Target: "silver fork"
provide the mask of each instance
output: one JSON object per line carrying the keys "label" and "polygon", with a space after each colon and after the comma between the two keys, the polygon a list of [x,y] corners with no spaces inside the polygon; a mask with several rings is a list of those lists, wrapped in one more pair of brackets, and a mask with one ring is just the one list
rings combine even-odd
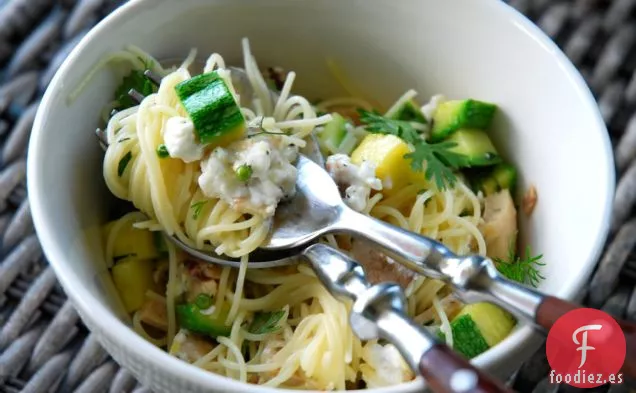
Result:
{"label": "silver fork", "polygon": [[[394,345],[414,372],[424,377],[430,389],[439,393],[461,392],[466,393],[482,393],[511,392],[504,384],[476,368],[468,361],[437,340],[433,334],[406,316],[406,300],[401,289],[397,284],[387,283],[372,285],[367,281],[363,267],[341,252],[323,244],[315,244],[310,246],[301,253],[302,258],[309,263],[319,279],[332,295],[353,301],[349,318],[350,325],[354,333],[362,340],[370,340],[380,338],[388,341]],[[423,386],[421,391],[427,390]]]}
{"label": "silver fork", "polygon": [[[273,251],[259,249],[250,254],[250,260],[259,261],[258,268],[265,268],[279,266],[283,263],[287,263],[292,260],[297,261],[300,250],[295,250]],[[189,246],[174,236],[165,236],[178,247],[193,256],[209,262],[225,265],[240,264],[240,259],[225,257],[212,252],[198,250]],[[246,73],[243,69],[236,67],[229,67],[234,85],[239,87],[243,97],[253,94],[252,88]],[[306,145],[300,152],[324,169],[325,162],[319,147],[316,137],[312,134]],[[95,132],[99,145],[105,152],[108,147],[108,143],[106,133],[103,129],[97,128]],[[146,96],[134,89],[130,89],[127,93],[130,98],[139,105]],[[144,74],[157,88],[161,82],[161,77],[149,70],[145,70]],[[274,100],[279,96],[276,92],[270,91]],[[111,118],[117,111],[115,108],[111,113]]]}
{"label": "silver fork", "polygon": [[[108,147],[108,143],[106,133],[102,128],[97,128],[95,132],[96,135],[101,148],[106,151]],[[128,95],[135,103],[140,104],[145,97],[141,93],[134,89],[130,89],[127,93]],[[161,78],[149,70],[145,70],[144,74],[155,86],[159,86],[161,82]],[[113,109],[110,114],[112,118],[112,116],[117,113],[117,109]]]}

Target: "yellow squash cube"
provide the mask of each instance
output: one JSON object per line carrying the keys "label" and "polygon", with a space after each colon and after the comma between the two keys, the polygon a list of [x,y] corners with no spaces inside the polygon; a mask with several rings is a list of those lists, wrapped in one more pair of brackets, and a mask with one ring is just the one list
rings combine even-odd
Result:
{"label": "yellow squash cube", "polygon": [[376,164],[376,176],[382,180],[384,187],[384,193],[390,194],[400,189],[409,183],[423,181],[424,177],[423,173],[413,171],[410,165],[410,160],[403,157],[411,151],[409,145],[401,139],[393,135],[373,134],[366,136],[357,148],[352,152],[351,159],[354,164],[359,165],[364,161],[368,161]]}
{"label": "yellow squash cube", "polygon": [[153,280],[154,262],[149,260],[138,259],[137,257],[127,257],[118,262],[111,270],[112,277],[121,299],[126,307],[127,312],[131,313],[139,309],[145,301],[145,295],[148,290],[154,289],[155,285]]}
{"label": "yellow squash cube", "polygon": [[[155,234],[147,230],[134,228],[131,223],[125,226],[118,232],[114,243],[113,252],[113,257],[120,257],[133,255],[139,259],[153,259],[159,256],[156,245]],[[105,245],[111,230],[116,221],[114,221],[107,224],[104,229],[104,243]]]}

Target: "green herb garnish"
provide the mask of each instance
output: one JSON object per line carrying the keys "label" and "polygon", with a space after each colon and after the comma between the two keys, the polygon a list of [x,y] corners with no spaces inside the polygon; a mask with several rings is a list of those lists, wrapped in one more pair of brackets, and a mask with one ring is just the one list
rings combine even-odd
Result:
{"label": "green herb garnish", "polygon": [[253,134],[248,135],[247,138],[251,138],[265,134],[272,135],[279,135],[277,136],[284,135],[288,135],[285,133],[272,132],[261,128],[261,131]]}
{"label": "green herb garnish", "polygon": [[195,298],[194,302],[197,307],[202,310],[206,310],[212,306],[212,299],[209,295],[202,293],[201,293]]}
{"label": "green herb garnish", "polygon": [[510,250],[508,259],[507,261],[497,258],[494,261],[496,267],[500,273],[509,279],[523,284],[527,284],[536,288],[541,280],[545,279],[539,271],[539,267],[545,266],[545,263],[541,262],[542,255],[532,256],[530,246],[526,247],[525,257],[522,258],[516,255],[513,249]]}
{"label": "green herb garnish", "polygon": [[457,181],[454,171],[467,165],[467,156],[450,151],[457,144],[453,142],[427,143],[413,126],[407,121],[389,119],[375,112],[358,109],[360,116],[360,122],[366,124],[366,130],[372,133],[395,135],[414,147],[414,151],[403,156],[411,161],[411,168],[415,171],[424,172],[426,180],[433,180],[440,191],[445,189],[447,184],[452,187]]}
{"label": "green herb garnish", "polygon": [[257,312],[255,315],[253,320],[248,329],[249,332],[253,334],[259,334],[272,333],[280,329],[279,323],[286,311],[280,310],[281,311],[269,312]]}
{"label": "green herb garnish", "polygon": [[144,96],[150,95],[156,91],[155,85],[144,75],[143,71],[133,70],[129,75],[123,78],[122,82],[115,93],[116,100],[118,103],[117,108],[120,110],[129,108],[138,105],[128,94],[128,93],[132,88]]}
{"label": "green herb garnish", "polygon": [[191,209],[193,210],[192,218],[194,219],[198,219],[199,215],[200,215],[202,210],[204,206],[208,201],[200,201],[191,205]]}
{"label": "green herb garnish", "polygon": [[251,177],[253,173],[252,167],[250,165],[244,164],[237,168],[235,172],[236,176],[239,180],[243,182],[247,182]]}
{"label": "green herb garnish", "polygon": [[260,131],[256,133],[248,135],[247,138],[250,138],[265,134],[272,135],[287,135],[286,133],[272,132],[267,130],[263,128],[264,117],[262,117],[261,120],[260,124],[258,126],[253,128],[258,128]]}
{"label": "green herb garnish", "polygon": [[129,163],[132,158],[132,154],[130,151],[118,162],[118,176],[121,177],[124,173]]}
{"label": "green herb garnish", "polygon": [[168,151],[166,146],[164,144],[160,144],[157,148],[157,155],[161,158],[166,158],[170,157],[170,155]]}
{"label": "green herb garnish", "polygon": [[153,234],[153,239],[154,245],[159,253],[159,254],[163,255],[167,255],[168,253],[168,248],[163,236],[162,232],[156,231],[157,232],[152,232]]}

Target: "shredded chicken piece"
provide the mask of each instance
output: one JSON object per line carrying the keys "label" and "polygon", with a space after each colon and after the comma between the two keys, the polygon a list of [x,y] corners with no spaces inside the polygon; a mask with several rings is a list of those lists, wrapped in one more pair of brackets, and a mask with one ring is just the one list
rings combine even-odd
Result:
{"label": "shredded chicken piece", "polygon": [[190,302],[194,301],[199,294],[206,294],[210,296],[216,295],[218,284],[222,270],[219,266],[195,260],[187,260],[185,264],[187,275],[187,282],[185,286],[186,290],[186,300]]}
{"label": "shredded chicken piece", "polygon": [[526,216],[530,216],[534,210],[538,199],[537,192],[535,186],[532,184],[525,194],[522,201],[522,207],[524,212]]}
{"label": "shredded chicken piece", "polygon": [[209,341],[198,335],[188,332],[187,330],[181,329],[174,338],[173,343],[170,349],[170,354],[189,363],[193,363],[211,351],[215,346]]}
{"label": "shredded chicken piece", "polygon": [[479,228],[485,239],[487,250],[487,255],[491,258],[507,259],[510,250],[515,248],[517,233],[517,213],[511,196],[509,190],[505,189],[495,194],[490,195],[485,198],[484,222]]}
{"label": "shredded chicken piece", "polygon": [[139,311],[139,316],[142,322],[150,326],[166,331],[168,330],[168,324],[166,302],[161,299],[152,297],[146,300]]}
{"label": "shredded chicken piece", "polygon": [[201,280],[212,279],[218,280],[221,277],[222,269],[220,266],[213,264],[208,263],[195,258],[190,259],[185,261],[185,264],[190,275],[197,278]]}
{"label": "shredded chicken piece", "polygon": [[169,262],[166,260],[161,260],[157,265],[156,269],[153,273],[153,280],[158,286],[163,288],[167,285],[169,269]]}
{"label": "shredded chicken piece", "polygon": [[190,302],[194,301],[198,295],[203,294],[208,295],[212,297],[216,294],[218,285],[216,281],[212,280],[203,281],[193,278],[189,282],[186,292],[186,301]]}
{"label": "shredded chicken piece", "polygon": [[374,248],[367,242],[357,239],[352,241],[351,253],[353,258],[357,260],[363,267],[370,282],[374,284],[381,282],[391,281],[398,283],[404,290],[414,277],[415,273],[409,270],[398,263],[385,256],[382,252]]}

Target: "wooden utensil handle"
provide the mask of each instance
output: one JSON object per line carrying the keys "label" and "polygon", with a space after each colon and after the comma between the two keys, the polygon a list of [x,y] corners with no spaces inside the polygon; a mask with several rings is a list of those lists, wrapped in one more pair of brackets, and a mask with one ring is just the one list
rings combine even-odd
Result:
{"label": "wooden utensil handle", "polygon": [[439,393],[480,393],[513,392],[504,385],[504,384],[489,376],[472,365],[465,359],[445,345],[440,344],[436,344],[422,356],[419,366],[421,374],[426,380],[432,391]]}
{"label": "wooden utensil handle", "polygon": [[[539,306],[536,312],[536,322],[545,329],[548,330],[552,327],[558,318],[570,311],[581,308],[581,306],[562,300],[552,296],[546,296]],[[626,356],[624,364],[621,371],[631,378],[636,378],[636,324],[622,320],[617,320],[617,322],[622,329],[625,336],[626,344]]]}

